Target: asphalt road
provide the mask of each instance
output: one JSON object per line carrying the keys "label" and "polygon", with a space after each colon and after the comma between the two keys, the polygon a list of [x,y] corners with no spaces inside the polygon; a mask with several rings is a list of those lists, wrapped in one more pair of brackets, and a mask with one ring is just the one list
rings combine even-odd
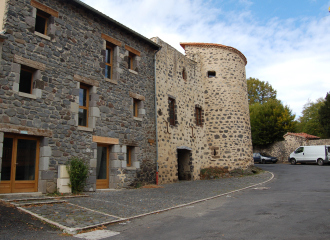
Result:
{"label": "asphalt road", "polygon": [[110,225],[107,229],[121,233],[108,239],[114,240],[123,239],[197,239],[280,239],[297,239],[301,240],[310,239],[330,239],[330,166],[307,165],[267,164],[263,165],[259,164],[263,169],[273,172],[275,176],[274,180],[258,189],[251,189],[191,206],[134,220],[125,224]]}
{"label": "asphalt road", "polygon": [[[107,238],[111,240],[126,239],[155,239],[159,240],[166,239],[254,239],[297,239],[301,240],[310,239],[330,239],[330,207],[328,202],[330,198],[330,166],[307,165],[267,164],[259,166],[274,173],[275,177],[272,181],[255,189],[251,189],[186,207],[144,217],[132,220],[124,223],[107,226],[105,229],[121,233],[119,235]],[[14,208],[0,204],[0,239],[79,239],[71,236],[63,236],[60,231]]]}

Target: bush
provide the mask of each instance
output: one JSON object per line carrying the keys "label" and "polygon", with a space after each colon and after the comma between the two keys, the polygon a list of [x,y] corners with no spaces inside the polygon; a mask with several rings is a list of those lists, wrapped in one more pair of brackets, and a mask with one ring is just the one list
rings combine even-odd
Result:
{"label": "bush", "polygon": [[76,157],[72,158],[67,166],[68,173],[69,173],[71,188],[73,193],[79,193],[83,191],[84,187],[86,184],[86,180],[88,176],[88,166],[83,160]]}

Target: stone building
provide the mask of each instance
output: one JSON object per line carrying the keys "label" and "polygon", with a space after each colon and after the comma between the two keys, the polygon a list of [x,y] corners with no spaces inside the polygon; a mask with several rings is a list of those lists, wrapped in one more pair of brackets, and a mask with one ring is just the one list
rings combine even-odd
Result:
{"label": "stone building", "polygon": [[200,43],[180,43],[185,50],[186,55],[182,54],[156,36],[152,40],[162,47],[156,58],[156,79],[158,146],[158,170],[160,183],[174,182],[178,180],[192,180],[199,179],[201,169],[211,167],[225,167],[231,170],[237,168],[245,169],[253,163],[249,110],[248,106],[247,85],[245,71],[246,59],[244,55],[234,48],[218,44]]}
{"label": "stone building", "polygon": [[0,193],[27,192],[54,192],[57,188],[58,165],[66,164],[73,156],[84,159],[89,164],[89,176],[86,191],[94,191],[98,188],[118,188],[127,186],[135,181],[151,182],[155,180],[156,162],[156,147],[155,105],[154,82],[155,76],[154,59],[155,53],[160,47],[155,43],[78,0],[2,0],[0,4],[0,28],[4,30],[0,38],[1,55],[0,60],[0,139],[0,166],[1,172]]}

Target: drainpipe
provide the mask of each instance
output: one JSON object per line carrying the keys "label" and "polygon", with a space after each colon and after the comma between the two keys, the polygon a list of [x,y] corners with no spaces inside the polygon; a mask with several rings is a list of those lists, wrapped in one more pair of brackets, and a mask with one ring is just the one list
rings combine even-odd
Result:
{"label": "drainpipe", "polygon": [[156,55],[160,49],[159,47],[159,49],[155,51],[154,56],[154,76],[155,98],[155,115],[156,133],[156,166],[156,184],[157,186],[159,182],[158,179],[158,133],[157,116],[157,97],[156,80],[157,82],[156,75]]}

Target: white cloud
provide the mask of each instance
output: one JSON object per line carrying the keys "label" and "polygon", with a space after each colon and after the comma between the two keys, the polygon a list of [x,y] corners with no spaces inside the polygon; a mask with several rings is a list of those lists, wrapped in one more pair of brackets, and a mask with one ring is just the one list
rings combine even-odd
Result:
{"label": "white cloud", "polygon": [[218,43],[234,47],[241,51],[247,57],[248,63],[247,68],[247,77],[254,77],[268,82],[278,91],[278,98],[291,107],[296,114],[300,115],[303,106],[309,98],[313,101],[320,97],[325,97],[326,92],[330,91],[330,15],[319,19],[315,18],[291,19],[282,20],[274,18],[265,23],[258,22],[253,14],[247,10],[247,6],[254,3],[248,0],[239,0],[243,10],[239,12],[225,12],[220,8],[214,8],[212,1],[192,0],[128,0],[124,1],[112,0],[83,0],[88,4],[116,20],[149,38],[157,36],[182,52],[179,42],[205,42]]}

